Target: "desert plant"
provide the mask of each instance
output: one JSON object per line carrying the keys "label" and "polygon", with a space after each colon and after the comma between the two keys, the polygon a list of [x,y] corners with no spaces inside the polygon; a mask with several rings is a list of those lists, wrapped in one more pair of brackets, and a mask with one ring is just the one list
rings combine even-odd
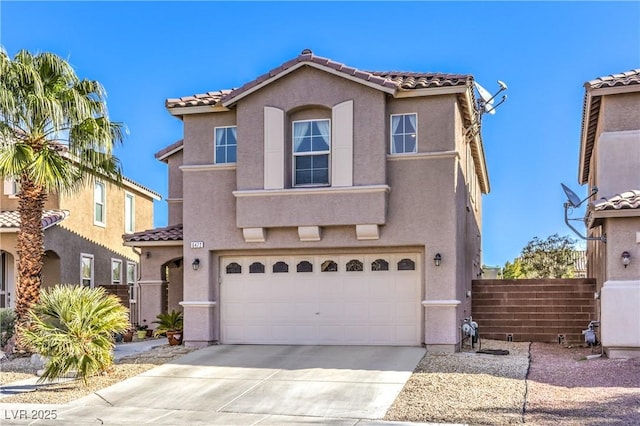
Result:
{"label": "desert plant", "polygon": [[73,285],[57,285],[53,288],[42,290],[39,301],[28,311],[28,325],[21,327],[20,340],[26,347],[48,358],[44,371],[39,381],[50,380],[73,374],[86,384],[88,377],[104,371],[113,363],[112,349],[114,348],[113,333],[124,333],[130,327],[128,309],[124,307],[116,296],[108,294],[103,288],[91,288]]}
{"label": "desert plant", "polygon": [[172,310],[171,312],[163,313],[157,315],[157,320],[152,322],[159,325],[154,329],[154,336],[158,336],[165,333],[169,332],[182,331],[183,327],[183,313],[180,311]]}
{"label": "desert plant", "polygon": [[14,334],[14,329],[15,325],[16,317],[14,310],[10,308],[0,308],[0,348],[5,346]]}

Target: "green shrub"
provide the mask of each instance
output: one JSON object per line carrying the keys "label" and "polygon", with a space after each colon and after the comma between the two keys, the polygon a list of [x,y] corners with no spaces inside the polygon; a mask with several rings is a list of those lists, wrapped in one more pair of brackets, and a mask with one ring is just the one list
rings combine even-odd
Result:
{"label": "green shrub", "polygon": [[39,303],[32,307],[27,317],[29,325],[19,330],[20,341],[29,349],[48,358],[43,374],[38,382],[72,375],[83,380],[86,385],[88,377],[104,371],[113,363],[114,333],[122,333],[130,327],[128,310],[122,305],[117,297],[109,294],[102,288],[91,289],[87,287],[74,285],[57,285],[53,288],[42,290]]}
{"label": "green shrub", "polygon": [[154,331],[154,334],[156,337],[169,331],[182,331],[183,327],[183,313],[180,311],[172,310],[171,312],[158,314],[157,316],[157,320],[152,322],[158,324]]}
{"label": "green shrub", "polygon": [[16,317],[14,310],[11,308],[0,308],[0,348],[5,346],[14,334],[14,330]]}

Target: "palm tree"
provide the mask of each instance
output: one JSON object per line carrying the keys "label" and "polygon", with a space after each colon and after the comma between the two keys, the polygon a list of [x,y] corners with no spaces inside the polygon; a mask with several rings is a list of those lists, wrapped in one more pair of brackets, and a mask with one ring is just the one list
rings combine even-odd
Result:
{"label": "palm tree", "polygon": [[121,181],[121,170],[118,159],[113,156],[114,145],[123,140],[125,129],[122,124],[109,121],[105,100],[106,93],[99,82],[79,78],[72,67],[63,59],[52,53],[35,54],[22,50],[11,59],[4,48],[0,46],[0,176],[12,178],[19,183],[18,208],[21,222],[17,243],[19,281],[17,286],[16,313],[19,324],[24,324],[29,307],[39,300],[44,250],[44,235],[41,222],[45,202],[49,193],[70,193],[97,176],[117,181]]}

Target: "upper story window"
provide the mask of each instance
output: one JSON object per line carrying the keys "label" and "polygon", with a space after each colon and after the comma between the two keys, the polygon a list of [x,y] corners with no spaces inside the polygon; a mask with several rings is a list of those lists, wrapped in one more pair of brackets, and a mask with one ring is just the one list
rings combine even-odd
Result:
{"label": "upper story window", "polygon": [[330,120],[326,119],[322,120],[293,121],[293,178],[294,186],[316,186],[329,185],[329,159],[331,147],[330,132]]}
{"label": "upper story window", "polygon": [[236,163],[237,139],[236,135],[237,133],[237,126],[231,126],[229,127],[219,127],[215,128],[215,158],[214,160],[215,164],[232,163]]}
{"label": "upper story window", "polygon": [[125,220],[124,231],[129,234],[134,232],[135,228],[135,198],[133,194],[126,192],[125,191],[124,208]]}
{"label": "upper story window", "polygon": [[94,185],[94,224],[102,226],[105,226],[106,222],[106,190],[104,182],[97,181]]}
{"label": "upper story window", "polygon": [[405,114],[391,115],[391,154],[412,153],[417,153],[417,114],[413,113],[411,114]]}

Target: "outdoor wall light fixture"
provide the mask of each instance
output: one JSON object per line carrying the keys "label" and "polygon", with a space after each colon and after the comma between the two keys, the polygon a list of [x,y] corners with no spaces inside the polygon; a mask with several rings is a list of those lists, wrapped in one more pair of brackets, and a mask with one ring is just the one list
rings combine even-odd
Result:
{"label": "outdoor wall light fixture", "polygon": [[441,263],[442,259],[442,257],[440,253],[436,253],[436,254],[433,260],[436,267],[439,267]]}
{"label": "outdoor wall light fixture", "polygon": [[199,269],[200,261],[197,257],[192,263],[192,267],[194,271],[197,271]]}
{"label": "outdoor wall light fixture", "polygon": [[631,257],[629,252],[627,251],[623,251],[621,256],[622,262],[625,268],[629,265],[631,261]]}

